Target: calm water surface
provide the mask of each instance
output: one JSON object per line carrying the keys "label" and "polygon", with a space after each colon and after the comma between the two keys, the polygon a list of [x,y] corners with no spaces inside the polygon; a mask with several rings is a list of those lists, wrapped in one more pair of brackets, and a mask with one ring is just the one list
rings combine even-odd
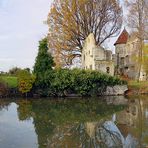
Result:
{"label": "calm water surface", "polygon": [[83,99],[58,99],[54,100],[50,99],[26,100],[21,99],[17,100],[8,99],[0,100],[0,148],[121,148],[141,148],[148,146],[148,96],[143,96],[131,97],[127,99],[123,97],[116,97],[97,98]]}

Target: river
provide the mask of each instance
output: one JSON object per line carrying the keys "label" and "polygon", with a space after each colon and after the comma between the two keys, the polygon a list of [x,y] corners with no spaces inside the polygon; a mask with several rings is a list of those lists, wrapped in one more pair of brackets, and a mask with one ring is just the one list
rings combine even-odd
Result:
{"label": "river", "polygon": [[81,98],[53,99],[49,98],[32,100],[34,99],[0,99],[0,148],[121,148],[141,148],[148,146],[148,96],[133,96],[126,98],[122,96],[115,97],[111,96],[109,97],[87,98],[83,99]]}

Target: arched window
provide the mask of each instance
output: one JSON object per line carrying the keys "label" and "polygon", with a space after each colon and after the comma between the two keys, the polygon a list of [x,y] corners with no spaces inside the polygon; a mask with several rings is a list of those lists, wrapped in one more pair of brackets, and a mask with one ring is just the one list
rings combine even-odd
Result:
{"label": "arched window", "polygon": [[106,71],[109,75],[110,71],[110,67],[106,67]]}

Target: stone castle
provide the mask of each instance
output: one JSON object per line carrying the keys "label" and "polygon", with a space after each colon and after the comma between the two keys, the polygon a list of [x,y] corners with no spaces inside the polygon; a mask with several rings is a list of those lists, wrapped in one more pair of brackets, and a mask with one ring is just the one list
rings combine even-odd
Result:
{"label": "stone castle", "polygon": [[106,50],[100,46],[98,46],[96,45],[94,35],[91,33],[86,39],[83,47],[82,54],[82,68],[85,69],[97,70],[102,72],[107,73],[113,76],[114,74],[114,62],[112,58],[112,52],[110,50]]}
{"label": "stone castle", "polygon": [[[128,77],[128,78],[136,80],[138,77],[138,64],[135,57],[138,56],[139,50],[139,42],[138,37],[137,39],[135,35],[131,35],[131,37],[125,29],[124,29],[118,38],[114,45],[115,47],[115,53],[113,56],[112,51],[104,49],[103,47],[99,46],[96,45],[94,35],[91,33],[86,39],[83,47],[82,56],[82,68],[84,69],[88,69],[97,70],[102,72],[107,73],[113,76],[114,75],[120,75]],[[146,74],[143,69],[142,71],[141,69],[140,76],[140,80],[146,80]]]}

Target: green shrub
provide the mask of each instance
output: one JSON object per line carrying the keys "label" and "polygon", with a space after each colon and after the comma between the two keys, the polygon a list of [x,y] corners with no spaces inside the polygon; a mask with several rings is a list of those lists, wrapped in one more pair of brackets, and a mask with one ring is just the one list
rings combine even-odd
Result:
{"label": "green shrub", "polygon": [[6,96],[8,93],[8,87],[6,83],[0,78],[0,97]]}
{"label": "green shrub", "polygon": [[113,77],[109,75],[100,73],[98,71],[86,70],[75,69],[71,70],[67,69],[56,69],[52,71],[51,70],[47,71],[44,78],[45,78],[44,82],[45,82],[46,87],[47,85],[46,91],[48,91],[47,95],[63,96],[70,92],[71,93],[80,94],[78,95],[84,96],[101,94],[107,86],[112,86],[117,85],[126,84],[126,82],[116,77]]}
{"label": "green shrub", "polygon": [[19,91],[23,94],[26,94],[27,97],[27,93],[30,92],[33,86],[33,84],[35,81],[35,76],[30,73],[29,71],[25,70],[20,70],[18,74],[18,87]]}

